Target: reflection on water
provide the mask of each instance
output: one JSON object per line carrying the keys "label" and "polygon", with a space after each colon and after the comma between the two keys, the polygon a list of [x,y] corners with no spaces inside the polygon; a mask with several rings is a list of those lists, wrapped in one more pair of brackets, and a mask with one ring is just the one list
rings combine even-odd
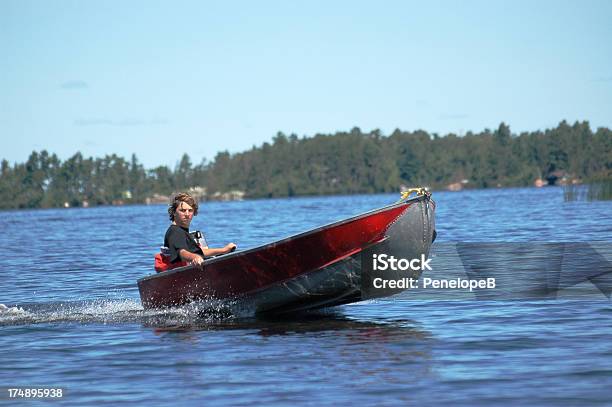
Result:
{"label": "reflection on water", "polygon": [[337,310],[298,313],[282,317],[228,318],[223,317],[218,319],[207,317],[203,319],[197,319],[188,324],[175,326],[169,325],[163,321],[144,321],[143,325],[154,328],[156,333],[173,332],[234,330],[248,330],[263,336],[321,333],[326,334],[340,334],[344,332],[352,332],[359,333],[364,339],[368,338],[384,342],[400,338],[427,339],[428,335],[416,329],[414,321],[408,320],[397,320],[380,323],[369,321],[361,321],[349,318]]}
{"label": "reflection on water", "polygon": [[[317,393],[308,390],[306,400],[329,400],[330,391],[337,394],[332,398],[338,402],[356,397],[363,402],[380,404],[381,392],[397,393],[395,397],[405,398],[405,382],[419,383],[432,377],[434,367],[432,349],[435,342],[431,333],[419,327],[414,321],[407,319],[387,320],[380,322],[354,320],[337,311],[299,314],[289,319],[238,319],[205,323],[194,322],[191,326],[153,328],[154,334],[163,338],[164,342],[180,348],[184,346],[205,351],[199,357],[184,359],[176,369],[176,375],[194,388],[201,387],[219,390],[219,384],[210,387],[210,383],[223,382],[221,393],[230,392],[233,396],[232,402],[249,400],[248,394],[254,391],[276,400],[281,396],[293,399],[300,394],[304,397],[304,386],[315,386]],[[220,362],[225,365],[221,377],[217,367]],[[223,344],[217,341],[223,337]]]}
{"label": "reflection on water", "polygon": [[581,201],[608,200],[612,200],[612,179],[603,179],[598,181],[593,182],[583,185],[576,185],[570,184],[563,187],[565,201]]}

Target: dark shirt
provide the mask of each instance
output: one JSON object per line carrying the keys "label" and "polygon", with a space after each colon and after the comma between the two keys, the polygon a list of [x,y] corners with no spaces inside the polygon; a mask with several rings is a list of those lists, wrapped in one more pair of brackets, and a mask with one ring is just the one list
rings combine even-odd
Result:
{"label": "dark shirt", "polygon": [[164,242],[164,246],[170,248],[170,262],[174,263],[182,261],[178,252],[182,249],[186,250],[189,252],[201,255],[202,256],[204,255],[201,249],[190,235],[188,230],[175,225],[170,225],[165,235]]}

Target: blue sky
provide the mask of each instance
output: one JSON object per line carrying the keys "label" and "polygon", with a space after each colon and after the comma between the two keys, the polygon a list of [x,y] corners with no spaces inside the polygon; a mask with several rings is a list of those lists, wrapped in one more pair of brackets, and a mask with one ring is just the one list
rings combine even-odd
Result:
{"label": "blue sky", "polygon": [[304,135],[349,130],[356,125],[363,130],[380,129],[387,135],[395,129],[462,133],[496,127],[504,120],[515,133],[553,127],[560,121],[588,120],[593,128],[612,127],[612,1],[368,1],[247,2],[63,1],[0,1],[0,158],[22,163],[32,151],[46,149],[64,159],[78,151],[92,157],[115,153],[128,158],[134,152],[147,168],[163,164],[173,166],[186,151],[194,163],[213,158],[218,151],[240,152],[270,140],[279,131]]}

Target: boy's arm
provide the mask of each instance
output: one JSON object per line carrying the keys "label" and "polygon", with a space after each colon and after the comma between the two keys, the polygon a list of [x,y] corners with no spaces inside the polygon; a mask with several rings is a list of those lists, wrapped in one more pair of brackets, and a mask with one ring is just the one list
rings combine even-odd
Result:
{"label": "boy's arm", "polygon": [[186,262],[190,262],[200,265],[203,261],[203,260],[202,256],[198,255],[199,254],[192,253],[184,249],[180,249],[179,252],[180,259]]}
{"label": "boy's arm", "polygon": [[205,256],[205,257],[209,257],[229,253],[235,250],[237,246],[233,243],[228,244],[222,248],[210,248],[201,246],[203,252]]}

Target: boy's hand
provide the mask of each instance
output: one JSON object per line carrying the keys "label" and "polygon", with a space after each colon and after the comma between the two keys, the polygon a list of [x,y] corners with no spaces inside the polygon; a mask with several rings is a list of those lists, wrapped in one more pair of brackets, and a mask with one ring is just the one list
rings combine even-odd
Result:
{"label": "boy's hand", "polygon": [[192,260],[191,263],[198,266],[202,268],[204,265],[204,259],[202,257],[198,256]]}

